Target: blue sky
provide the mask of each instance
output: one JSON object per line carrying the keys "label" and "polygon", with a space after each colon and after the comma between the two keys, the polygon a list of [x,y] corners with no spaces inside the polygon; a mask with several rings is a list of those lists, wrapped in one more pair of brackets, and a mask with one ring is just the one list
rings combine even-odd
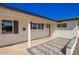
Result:
{"label": "blue sky", "polygon": [[9,4],[8,2],[7,5],[18,8],[19,9],[26,11],[29,11],[36,14],[47,17],[53,19],[57,20],[61,20],[66,19],[79,17],[79,4],[77,3],[71,3],[73,4],[69,3],[70,4],[66,3],[13,3],[15,4],[11,3]]}

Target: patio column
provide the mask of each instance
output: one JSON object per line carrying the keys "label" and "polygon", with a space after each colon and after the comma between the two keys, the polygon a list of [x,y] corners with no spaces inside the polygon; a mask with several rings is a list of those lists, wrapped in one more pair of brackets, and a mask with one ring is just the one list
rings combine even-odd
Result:
{"label": "patio column", "polygon": [[30,20],[28,20],[28,47],[31,47],[31,27]]}

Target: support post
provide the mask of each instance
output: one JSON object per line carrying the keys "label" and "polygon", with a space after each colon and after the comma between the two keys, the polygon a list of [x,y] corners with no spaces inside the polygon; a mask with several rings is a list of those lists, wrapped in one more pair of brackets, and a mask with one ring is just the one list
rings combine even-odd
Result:
{"label": "support post", "polygon": [[28,20],[28,47],[31,47],[31,29],[30,20]]}

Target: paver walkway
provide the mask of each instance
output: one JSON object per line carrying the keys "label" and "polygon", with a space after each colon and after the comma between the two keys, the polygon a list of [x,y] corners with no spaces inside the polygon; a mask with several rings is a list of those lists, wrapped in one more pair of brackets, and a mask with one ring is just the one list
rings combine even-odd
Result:
{"label": "paver walkway", "polygon": [[34,40],[30,43],[32,43],[32,47],[30,49],[28,46],[28,42],[26,42],[14,45],[4,47],[0,48],[0,55],[30,55],[28,54],[35,55],[64,55],[65,53],[65,48],[66,44],[70,41],[70,39],[62,38],[56,38],[54,39],[50,37],[47,37],[45,38]]}
{"label": "paver walkway", "polygon": [[28,49],[27,49],[31,55],[65,55],[66,53],[65,47],[71,39],[63,38],[56,38],[56,39],[48,41],[48,42],[35,46]]}

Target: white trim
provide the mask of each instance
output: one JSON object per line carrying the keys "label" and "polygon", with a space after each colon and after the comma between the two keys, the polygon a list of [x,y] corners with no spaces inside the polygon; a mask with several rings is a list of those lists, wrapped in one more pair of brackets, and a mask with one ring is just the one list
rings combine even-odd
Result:
{"label": "white trim", "polygon": [[77,26],[76,35],[76,39],[74,43],[71,51],[71,55],[73,55],[74,50],[76,46],[78,39],[78,24]]}
{"label": "white trim", "polygon": [[28,47],[31,47],[31,29],[30,20],[28,20]]}

